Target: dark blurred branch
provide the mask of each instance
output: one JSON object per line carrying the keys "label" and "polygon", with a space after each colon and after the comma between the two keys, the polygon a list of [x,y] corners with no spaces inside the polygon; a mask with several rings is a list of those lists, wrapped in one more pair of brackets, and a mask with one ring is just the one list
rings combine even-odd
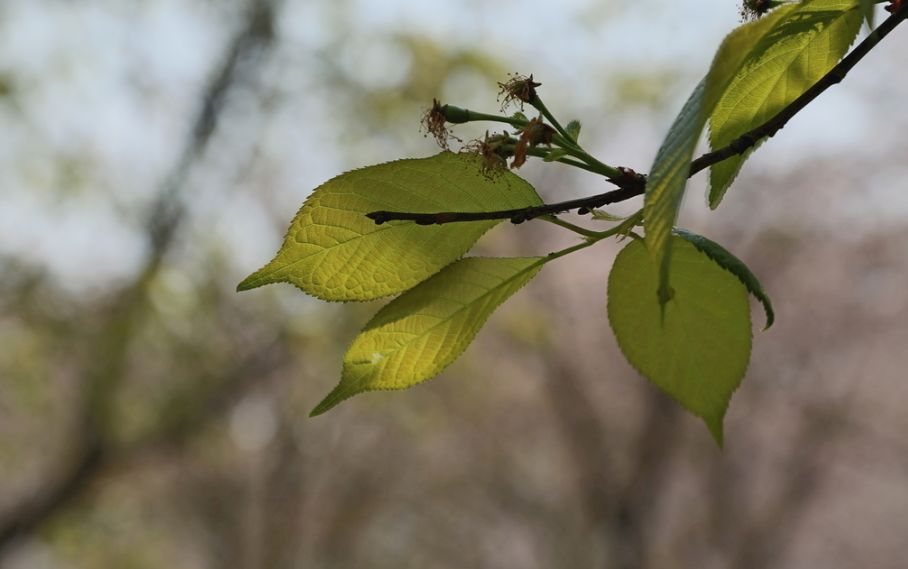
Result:
{"label": "dark blurred branch", "polygon": [[207,425],[220,417],[245,395],[288,363],[290,356],[284,348],[286,342],[280,337],[234,364],[210,393],[193,398],[198,402],[178,418],[163,425],[157,430],[127,446],[120,447],[93,436],[93,427],[85,427],[80,435],[82,442],[70,460],[69,465],[62,475],[40,488],[40,492],[19,505],[0,524],[0,558],[17,539],[32,533],[55,514],[86,495],[94,481],[109,472],[128,467],[145,457],[160,452],[179,448]]}
{"label": "dark blurred branch", "polygon": [[290,363],[291,355],[287,349],[288,339],[282,335],[274,338],[267,344],[259,346],[250,354],[234,364],[217,385],[206,394],[190,397],[195,403],[175,416],[171,418],[156,431],[138,440],[128,448],[123,449],[118,453],[126,462],[137,457],[178,447],[190,439],[207,425],[221,417],[248,393],[264,386],[270,377]]}
{"label": "dark blurred branch", "polygon": [[110,314],[99,335],[89,339],[94,353],[88,354],[83,380],[86,391],[79,431],[74,440],[75,455],[62,468],[62,475],[45,483],[36,493],[13,507],[0,521],[0,556],[18,539],[33,532],[56,513],[83,495],[97,476],[120,457],[108,439],[112,397],[126,375],[127,354],[134,334],[146,313],[148,287],[158,272],[182,218],[183,208],[180,196],[191,167],[204,152],[217,126],[226,95],[238,78],[240,70],[256,49],[267,47],[273,38],[274,4],[272,0],[253,0],[245,22],[232,41],[220,66],[203,93],[202,104],[190,136],[178,161],[165,180],[158,198],[151,211],[147,225],[151,251],[143,267],[133,282],[120,292],[112,304]]}
{"label": "dark blurred branch", "polygon": [[822,488],[821,482],[825,466],[822,460],[825,452],[838,442],[843,431],[842,416],[847,416],[848,401],[844,401],[838,405],[809,407],[804,408],[805,422],[793,443],[787,465],[782,469],[786,480],[762,516],[754,516],[752,524],[738,530],[738,546],[728,561],[727,567],[739,569],[755,569],[780,566],[788,545],[798,534],[798,526],[808,512],[811,504]]}
{"label": "dark blurred branch", "polygon": [[636,454],[633,469],[626,485],[616,499],[614,529],[622,554],[615,566],[630,569],[650,567],[652,550],[649,543],[654,540],[651,528],[655,527],[656,513],[660,504],[670,496],[674,453],[681,435],[681,407],[667,395],[649,385],[644,385],[647,415],[638,440],[635,444]]}
{"label": "dark blurred branch", "polygon": [[0,523],[0,559],[7,548],[19,538],[33,532],[56,512],[66,507],[84,493],[107,459],[103,446],[98,439],[85,439],[77,449],[66,471],[54,480],[46,482],[44,487],[40,489],[41,493],[30,497],[13,509]]}
{"label": "dark blurred branch", "polygon": [[[908,16],[908,2],[905,2],[833,68],[810,88],[763,124],[743,134],[722,148],[702,155],[691,163],[688,177],[722,161],[745,152],[765,138],[773,136],[786,125],[788,121],[830,87],[842,81],[851,69]],[[397,220],[412,221],[420,225],[429,225],[486,220],[507,219],[514,223],[520,223],[531,219],[577,209],[582,212],[633,198],[645,192],[645,183],[632,183],[618,179],[608,179],[620,187],[615,190],[583,198],[523,208],[485,212],[442,212],[422,213],[383,211],[370,212],[366,215],[378,224]]]}

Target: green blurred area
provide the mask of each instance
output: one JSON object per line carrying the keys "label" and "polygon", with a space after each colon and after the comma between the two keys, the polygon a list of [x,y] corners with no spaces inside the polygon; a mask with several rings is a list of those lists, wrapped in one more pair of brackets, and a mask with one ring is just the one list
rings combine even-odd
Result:
{"label": "green blurred area", "polygon": [[[651,9],[628,3],[567,2],[562,20],[541,19],[521,3],[437,3],[443,23],[467,39],[484,32],[483,41],[458,41],[430,26],[388,25],[362,1],[65,1],[9,0],[0,11],[0,290],[0,568],[305,567],[901,567],[908,522],[908,447],[904,444],[908,321],[907,207],[887,193],[905,190],[906,117],[891,112],[907,85],[886,77],[887,92],[871,74],[855,77],[863,120],[883,127],[845,153],[805,152],[799,162],[780,168],[754,157],[719,212],[708,214],[695,180],[683,220],[745,259],[773,297],[779,321],[769,334],[756,333],[752,366],[726,418],[726,451],[717,450],[702,425],[636,375],[620,356],[605,319],[605,278],[620,244],[605,244],[555,263],[496,313],[468,352],[439,378],[405,392],[364,394],[311,421],[306,414],[337,383],[343,351],[380,303],[339,305],[318,302],[285,285],[236,294],[235,283],[270,259],[294,213],[311,188],[342,171],[370,163],[437,151],[418,131],[419,117],[434,99],[495,111],[497,84],[511,72],[534,72],[551,107],[583,120],[585,145],[604,159],[645,171],[676,108],[696,81],[699,66],[670,65],[673,42],[632,26]],[[482,254],[539,255],[575,242],[555,228],[530,223],[497,228],[477,246]],[[533,162],[520,170],[548,200],[600,191],[601,180]],[[588,45],[583,60],[572,43],[621,33],[661,47],[665,59],[620,66]],[[488,15],[519,8],[528,15],[503,23]],[[554,28],[576,30],[577,38],[545,35]],[[467,141],[484,130],[463,128],[455,132]]]}

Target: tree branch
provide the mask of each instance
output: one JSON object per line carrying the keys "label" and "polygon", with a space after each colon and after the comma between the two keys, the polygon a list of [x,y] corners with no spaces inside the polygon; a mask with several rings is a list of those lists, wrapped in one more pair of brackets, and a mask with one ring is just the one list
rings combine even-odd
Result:
{"label": "tree branch", "polygon": [[577,209],[584,213],[594,208],[626,200],[643,193],[645,188],[645,178],[641,178],[642,182],[630,184],[608,192],[588,197],[531,207],[485,212],[457,212],[415,213],[380,211],[372,212],[365,215],[379,224],[394,220],[406,220],[413,221],[419,225],[429,225],[455,222],[508,219],[513,223],[518,224],[531,219]]}
{"label": "tree branch", "polygon": [[164,181],[160,193],[149,215],[147,228],[151,251],[134,280],[116,295],[110,315],[95,342],[96,352],[82,375],[86,392],[77,431],[74,435],[73,451],[67,462],[61,466],[62,473],[39,486],[37,492],[14,505],[0,517],[0,558],[20,539],[34,532],[55,514],[79,499],[103,471],[119,457],[119,451],[109,439],[111,401],[127,373],[126,356],[131,341],[145,311],[149,284],[159,270],[179,228],[183,215],[183,207],[179,198],[190,169],[198,157],[203,154],[217,125],[226,95],[237,80],[240,68],[253,48],[269,46],[273,38],[274,0],[250,0],[250,8],[244,24],[228,46],[226,56],[205,89],[201,107],[195,120],[194,127],[178,160]]}
{"label": "tree branch", "polygon": [[[743,153],[765,138],[773,136],[786,125],[788,121],[830,87],[842,81],[851,69],[908,16],[908,2],[904,2],[881,24],[825,75],[805,92],[761,125],[743,134],[722,148],[704,154],[691,162],[688,177],[724,160]],[[474,221],[507,219],[516,224],[539,217],[561,213],[576,209],[582,214],[601,206],[627,200],[645,193],[645,176],[635,173],[633,177],[611,178],[607,180],[618,185],[618,189],[588,197],[523,208],[482,212],[444,212],[420,213],[385,211],[370,212],[365,215],[379,224],[391,221],[412,221],[420,225],[430,225]]]}

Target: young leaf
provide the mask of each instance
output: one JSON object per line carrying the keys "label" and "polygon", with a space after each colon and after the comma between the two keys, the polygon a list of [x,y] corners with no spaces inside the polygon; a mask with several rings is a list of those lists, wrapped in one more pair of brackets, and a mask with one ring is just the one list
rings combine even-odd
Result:
{"label": "young leaf", "polygon": [[548,152],[544,159],[544,162],[553,162],[558,160],[568,155],[567,151],[561,148],[555,148]]}
{"label": "young leaf", "polygon": [[623,216],[611,213],[603,209],[594,209],[590,211],[591,215],[591,218],[598,221],[619,222],[624,220],[628,218],[628,216]]}
{"label": "young leaf", "polygon": [[691,244],[723,268],[732,273],[763,306],[766,318],[765,330],[772,326],[774,319],[774,312],[771,301],[757,278],[743,262],[719,244],[705,237],[676,227],[674,233]]}
{"label": "young leaf", "polygon": [[547,259],[538,258],[466,258],[449,265],[440,272],[392,301],[378,312],[355,340],[345,355],[341,383],[312,411],[311,416],[323,413],[349,397],[365,391],[385,389],[403,389],[436,376],[466,349],[495,308],[534,277]]}
{"label": "young leaf", "polygon": [[[799,96],[827,73],[843,56],[859,32],[861,24],[861,11],[857,9],[858,0],[808,0],[798,4],[775,23],[751,49],[743,65],[724,91],[710,118],[710,145],[713,150],[724,147],[734,139],[764,123]],[[740,155],[734,156],[711,166],[709,205],[716,209],[747,157],[757,146]]]}
{"label": "young leaf", "polygon": [[672,252],[671,276],[674,292],[672,297],[664,306],[664,315],[650,293],[657,286],[658,275],[642,242],[634,240],[618,254],[608,280],[608,316],[619,345],[626,358],[638,371],[704,421],[720,446],[723,439],[723,418],[732,394],[745,374],[751,351],[751,323],[746,289],[736,277],[716,264],[687,241],[679,237],[670,237]]}
{"label": "young leaf", "polygon": [[582,126],[579,120],[572,120],[566,125],[565,129],[572,141],[577,142],[579,138],[579,136]]}
{"label": "young leaf", "polygon": [[737,74],[750,49],[777,23],[794,9],[795,5],[787,5],[776,9],[760,19],[742,25],[727,36],[718,50],[707,75],[697,86],[671,127],[657,154],[647,180],[644,204],[644,214],[646,233],[645,239],[652,258],[659,268],[659,277],[657,290],[660,303],[664,303],[669,297],[668,275],[670,249],[668,245],[688,176],[691,159],[707,118],[730,81]]}
{"label": "young leaf", "polygon": [[486,211],[534,206],[543,203],[532,186],[512,173],[505,172],[490,178],[480,173],[481,159],[472,155],[445,152],[429,158],[401,160],[351,171],[326,182],[311,194],[293,220],[280,250],[272,261],[240,283],[237,290],[246,290],[270,283],[289,282],[318,298],[337,301],[365,301],[407,290],[462,256],[480,236],[499,221],[421,226],[411,222],[392,221],[379,226],[364,214],[378,210],[417,212],[458,211]]}

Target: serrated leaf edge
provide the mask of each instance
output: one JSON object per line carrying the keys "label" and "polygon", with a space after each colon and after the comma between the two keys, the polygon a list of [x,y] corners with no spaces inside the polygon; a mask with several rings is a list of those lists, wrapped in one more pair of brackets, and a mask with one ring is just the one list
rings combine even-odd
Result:
{"label": "serrated leaf edge", "polygon": [[[612,323],[611,312],[612,300],[611,295],[607,293],[606,308],[609,325],[615,337],[618,348],[627,363],[640,375],[646,379],[648,383],[680,405],[692,415],[702,420],[720,449],[724,448],[724,419],[727,413],[732,398],[740,387],[748,371],[753,350],[753,334],[749,325],[748,332],[750,339],[746,361],[738,382],[730,394],[721,411],[715,424],[710,423],[710,419],[700,414],[683,401],[664,390],[651,378],[638,367],[628,356]],[[610,271],[607,281],[607,286],[610,290],[612,279],[612,271]],[[630,242],[626,247],[634,243]]]}
{"label": "serrated leaf edge", "polygon": [[[498,307],[528,284],[537,274],[533,274],[522,284],[490,311],[474,334],[454,355],[446,364],[431,367],[425,378],[403,387],[372,387],[362,388],[356,385],[344,385],[343,380],[310,412],[309,416],[314,417],[322,414],[344,401],[358,394],[375,391],[394,391],[406,389],[436,377],[463,355],[466,350],[472,343],[478,333]],[[538,272],[551,259],[547,257],[508,257],[502,259],[536,259],[538,260],[481,295],[477,300],[485,297],[506,284],[531,271]],[[377,312],[362,329],[361,333],[367,331],[387,305]],[[433,328],[445,322],[468,306],[464,305],[460,308],[447,319],[434,325]],[[502,257],[466,257],[458,261],[468,259],[494,259]],[[352,347],[359,335],[351,341],[347,351]]]}
{"label": "serrated leaf edge", "polygon": [[[771,300],[757,277],[742,260],[716,242],[704,236],[676,227],[673,233],[689,242],[698,250],[704,254],[719,266],[734,275],[757,300],[762,304],[766,318],[766,323],[763,330],[768,330],[774,323],[775,315]],[[716,250],[727,258],[715,255]]]}

